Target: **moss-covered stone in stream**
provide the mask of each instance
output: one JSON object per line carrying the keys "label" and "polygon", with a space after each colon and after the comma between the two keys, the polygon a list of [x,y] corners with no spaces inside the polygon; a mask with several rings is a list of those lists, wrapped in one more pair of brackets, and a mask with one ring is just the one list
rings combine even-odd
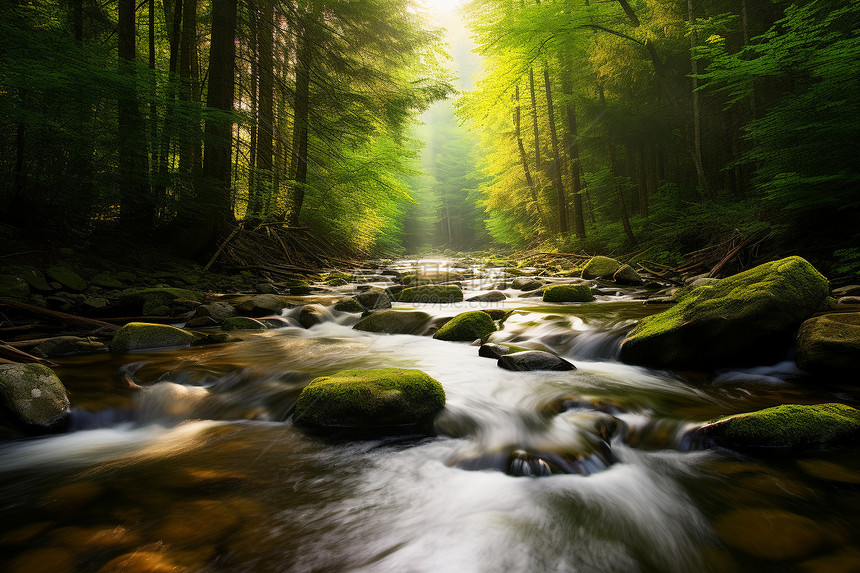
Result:
{"label": "moss-covered stone in stream", "polygon": [[442,384],[419,370],[384,368],[367,370],[345,370],[332,375],[315,378],[302,391],[295,405],[293,420],[297,425],[314,428],[328,429],[356,428],[388,430],[399,427],[411,431],[422,428],[429,428],[435,418],[445,405],[446,398]]}
{"label": "moss-covered stone in stream", "polygon": [[221,326],[222,330],[228,331],[237,330],[267,330],[267,326],[262,322],[256,319],[247,317],[235,316],[224,320]]}
{"label": "moss-covered stone in stream", "polygon": [[422,334],[427,330],[431,315],[421,311],[378,310],[361,319],[353,328],[360,331],[394,334]]}
{"label": "moss-covered stone in stream", "polygon": [[590,286],[583,284],[562,284],[560,285],[554,285],[546,287],[543,292],[543,302],[589,302],[595,300]]}
{"label": "moss-covered stone in stream", "polygon": [[10,419],[14,424],[28,431],[43,432],[63,429],[70,413],[70,404],[65,387],[55,373],[48,367],[37,364],[1,364],[0,369],[0,400],[3,416]]}
{"label": "moss-covered stone in stream", "polygon": [[828,281],[805,260],[799,257],[790,257],[765,264],[721,280],[691,289],[683,289],[676,294],[678,304],[663,312],[642,319],[621,344],[620,359],[625,362],[656,367],[683,368],[706,368],[729,364],[740,365],[779,358],[788,346],[798,326],[823,305],[828,293]]}
{"label": "moss-covered stone in stream", "polygon": [[795,360],[800,368],[809,372],[827,374],[851,374],[856,378],[860,369],[860,313],[838,313],[811,318],[801,325],[796,340]]}
{"label": "moss-covered stone in stream", "polygon": [[132,322],[122,327],[115,335],[109,346],[113,352],[125,352],[134,350],[178,347],[187,346],[193,343],[195,338],[192,333],[175,327],[166,325],[136,322]]}
{"label": "moss-covered stone in stream", "polygon": [[399,293],[398,300],[402,302],[425,303],[442,303],[463,302],[463,293],[461,287],[454,285],[427,285],[407,288]]}
{"label": "moss-covered stone in stream", "polygon": [[643,284],[644,282],[637,272],[629,265],[624,264],[613,274],[612,280],[617,284],[624,285],[630,285],[634,286]]}
{"label": "moss-covered stone in stream", "polygon": [[798,405],[794,404],[782,405],[753,412],[724,417],[711,422],[701,429],[703,435],[713,440],[716,444],[732,448],[778,447],[785,448],[840,442],[860,437],[860,410],[838,403],[812,405]]}
{"label": "moss-covered stone in stream", "polygon": [[334,310],[342,312],[355,313],[363,313],[365,309],[357,300],[350,298],[348,299],[341,300],[334,304]]}
{"label": "moss-covered stone in stream", "polygon": [[437,330],[433,337],[440,340],[451,341],[466,341],[470,342],[476,339],[485,339],[496,330],[495,324],[489,314],[483,311],[467,311],[456,316]]}
{"label": "moss-covered stone in stream", "polygon": [[310,284],[306,281],[302,280],[292,280],[284,283],[284,286],[289,289],[290,295],[295,296],[306,295],[311,293],[311,288]]}
{"label": "moss-covered stone in stream", "polygon": [[594,279],[600,277],[611,279],[616,271],[622,266],[621,262],[615,259],[603,256],[596,256],[589,260],[583,267],[581,273],[581,277],[585,279]]}

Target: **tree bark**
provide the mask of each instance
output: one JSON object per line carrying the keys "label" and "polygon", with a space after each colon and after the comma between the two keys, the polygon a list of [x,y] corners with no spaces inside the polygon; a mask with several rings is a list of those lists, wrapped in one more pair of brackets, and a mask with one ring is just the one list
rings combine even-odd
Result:
{"label": "tree bark", "polygon": [[[179,99],[187,104],[193,101],[194,96],[193,73],[193,61],[196,45],[196,22],[197,0],[183,0],[182,27],[180,42],[179,71],[180,79]],[[195,155],[196,143],[198,139],[198,127],[195,120],[189,120],[190,105],[186,105],[187,110],[183,114],[183,130],[180,147],[179,169],[186,177],[186,185],[192,185],[196,159]]]}
{"label": "tree bark", "polygon": [[562,89],[567,98],[565,104],[565,120],[568,128],[564,131],[564,141],[568,159],[568,167],[571,185],[574,210],[573,211],[575,233],[578,238],[585,238],[586,234],[580,174],[581,170],[578,143],[577,144],[578,131],[575,105],[572,99],[573,90],[569,78],[562,78]]}
{"label": "tree bark", "polygon": [[519,86],[515,86],[515,97],[516,105],[514,115],[515,134],[525,178],[541,224],[546,225],[546,221],[539,200],[535,186],[528,164],[528,160],[523,141],[521,129],[521,111],[519,90]]}
{"label": "tree bark", "polygon": [[262,0],[260,4],[260,22],[258,28],[258,42],[257,46],[258,58],[259,93],[258,104],[258,125],[256,155],[256,163],[259,170],[256,175],[257,181],[251,199],[250,211],[252,215],[261,216],[266,195],[271,194],[271,188],[273,161],[273,141],[274,119],[273,111],[274,89],[274,70],[273,53],[274,47],[273,28],[274,13],[272,0]]}
{"label": "tree bark", "polygon": [[203,174],[208,187],[207,214],[216,231],[222,230],[233,217],[230,198],[231,162],[231,148],[233,119],[230,114],[233,108],[234,88],[235,40],[237,0],[212,0],[212,29],[210,45],[209,72],[207,106],[222,112],[207,119],[205,127],[206,135],[204,153]]}
{"label": "tree bark", "polygon": [[646,168],[644,158],[644,144],[638,142],[635,149],[635,162],[638,193],[639,210],[641,218],[647,218],[648,214],[648,193],[646,179]]}
{"label": "tree bark", "polygon": [[548,120],[550,128],[551,142],[553,157],[552,173],[559,216],[559,231],[563,234],[568,232],[567,207],[567,203],[565,191],[561,175],[561,159],[554,115],[551,85],[548,69],[545,65],[543,72],[547,105]]}
{"label": "tree bark", "polygon": [[293,182],[290,199],[289,217],[288,221],[291,226],[298,226],[305,193],[305,186],[307,182],[308,122],[310,106],[310,68],[312,59],[310,38],[308,30],[301,30],[297,55],[296,84],[294,112],[295,116],[291,157],[291,170]]}

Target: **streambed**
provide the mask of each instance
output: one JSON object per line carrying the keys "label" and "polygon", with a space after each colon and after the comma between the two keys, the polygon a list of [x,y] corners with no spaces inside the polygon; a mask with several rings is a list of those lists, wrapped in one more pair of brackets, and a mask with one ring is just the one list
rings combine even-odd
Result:
{"label": "streambed", "polygon": [[[857,406],[857,392],[842,381],[813,379],[797,370],[791,361],[712,373],[670,373],[622,364],[615,360],[620,340],[639,318],[660,309],[642,305],[643,290],[598,283],[601,293],[593,303],[551,304],[509,288],[502,302],[412,305],[436,317],[479,308],[517,309],[490,341],[552,350],[578,367],[571,372],[510,372],[479,356],[477,347],[419,336],[376,334],[351,329],[359,316],[328,310],[321,325],[241,333],[242,341],[196,348],[57,359],[75,408],[72,433],[0,443],[0,510],[4,567],[11,571],[543,571],[782,571],[787,567],[811,572],[860,570],[860,462],[855,445],[800,452],[748,455],[721,449],[702,449],[684,438],[689,429],[714,417],[787,403],[841,402]],[[288,415],[302,387],[315,377],[346,368],[416,367],[443,383],[448,399],[435,437],[344,442],[312,436],[293,426]],[[573,462],[581,472],[532,478],[505,474],[506,460],[519,451]],[[462,284],[468,298],[506,278],[498,270],[443,268],[474,274]],[[619,426],[606,445],[592,430],[595,415],[614,416]],[[127,371],[146,385],[138,392],[117,390],[116,378]],[[387,286],[386,278],[369,274],[362,284]],[[322,294],[334,297],[356,289],[351,283]],[[409,260],[393,267],[401,271],[429,262]]]}

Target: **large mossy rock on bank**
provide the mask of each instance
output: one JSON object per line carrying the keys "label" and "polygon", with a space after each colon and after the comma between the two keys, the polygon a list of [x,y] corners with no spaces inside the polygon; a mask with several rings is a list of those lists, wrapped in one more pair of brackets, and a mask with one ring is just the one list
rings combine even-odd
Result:
{"label": "large mossy rock on bank", "polygon": [[490,315],[483,311],[467,311],[456,316],[442,326],[435,332],[433,337],[440,340],[451,341],[466,341],[470,342],[479,339],[485,339],[492,333],[496,331],[496,327],[494,322]]}
{"label": "large mossy rock on bank", "polygon": [[135,350],[165,348],[188,346],[194,342],[195,338],[190,332],[168,325],[134,322],[125,325],[116,333],[109,346],[113,352],[125,352]]}
{"label": "large mossy rock on bank", "polygon": [[852,374],[856,377],[860,369],[860,313],[840,313],[811,318],[802,324],[797,336],[795,359],[800,368],[809,372],[828,374]]}
{"label": "large mossy rock on bank", "polygon": [[840,442],[860,438],[860,410],[838,403],[811,405],[783,405],[748,413],[739,414],[718,419],[701,428],[700,433],[718,445],[740,448],[773,447],[787,448]]}
{"label": "large mossy rock on bank", "polygon": [[620,356],[623,362],[657,367],[680,368],[706,368],[724,365],[739,365],[778,358],[788,346],[798,326],[824,305],[828,292],[827,279],[801,257],[789,257],[761,265],[733,276],[698,287],[683,289],[676,294],[677,304],[664,312],[642,319],[622,342]]}
{"label": "large mossy rock on bank", "polygon": [[446,399],[444,389],[440,383],[423,372],[409,369],[386,368],[366,370],[347,370],[314,379],[301,392],[295,406],[293,421],[298,425],[312,428],[333,430],[351,428],[386,431],[401,429],[411,432],[417,429],[429,429],[438,413],[444,408]]}
{"label": "large mossy rock on bank", "polygon": [[585,284],[562,284],[547,287],[543,292],[543,302],[590,302],[594,300],[594,297],[590,287]]}
{"label": "large mossy rock on bank", "polygon": [[581,273],[581,277],[585,279],[593,279],[601,277],[609,279],[624,265],[619,261],[612,258],[601,256],[596,256],[589,260],[584,266]]}
{"label": "large mossy rock on bank", "polygon": [[381,310],[376,311],[360,320],[352,327],[356,330],[376,333],[399,334],[423,334],[426,329],[431,318],[429,314],[419,311]]}
{"label": "large mossy rock on bank", "polygon": [[407,288],[398,295],[398,300],[402,302],[421,303],[440,303],[463,302],[463,292],[459,286],[451,285],[427,285]]}
{"label": "large mossy rock on bank", "polygon": [[3,415],[16,425],[32,432],[41,432],[58,431],[64,429],[70,412],[70,404],[65,387],[57,376],[50,368],[37,364],[0,364],[0,399],[3,409]]}

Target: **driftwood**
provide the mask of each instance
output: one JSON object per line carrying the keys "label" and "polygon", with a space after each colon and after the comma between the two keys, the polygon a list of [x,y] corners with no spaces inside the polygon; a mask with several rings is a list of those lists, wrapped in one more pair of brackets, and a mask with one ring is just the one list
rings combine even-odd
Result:
{"label": "driftwood", "polygon": [[56,364],[48,360],[34,356],[16,348],[0,340],[0,356],[13,362],[24,363],[35,363],[51,367],[57,366]]}
{"label": "driftwood", "polygon": [[103,321],[51,310],[9,299],[0,299],[0,306],[12,308],[54,320],[63,323],[87,327],[92,329],[96,332],[104,331],[108,332],[112,332],[119,329],[119,326]]}
{"label": "driftwood", "polygon": [[[103,317],[101,320],[107,323],[114,323],[124,325],[133,322],[142,322],[160,324],[170,324],[187,321],[189,313],[182,314],[184,315],[170,317],[158,316],[121,317]],[[117,328],[115,324],[110,324],[111,327]]]}

